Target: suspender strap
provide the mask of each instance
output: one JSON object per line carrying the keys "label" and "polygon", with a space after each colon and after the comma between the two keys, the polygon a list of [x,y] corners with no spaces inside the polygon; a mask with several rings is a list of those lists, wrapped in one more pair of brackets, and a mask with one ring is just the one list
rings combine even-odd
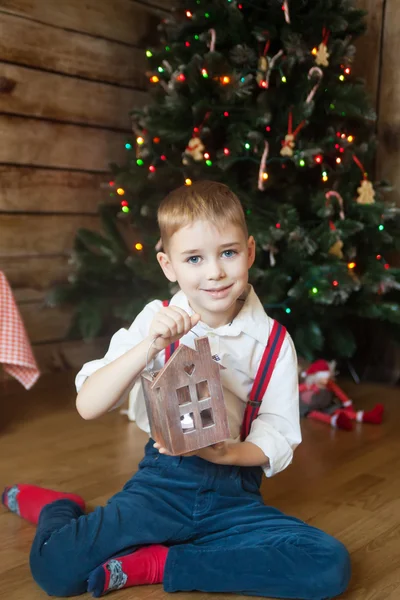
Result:
{"label": "suspender strap", "polygon": [[[167,362],[178,347],[179,345],[179,340],[176,341],[169,346],[165,348],[165,365]],[[162,303],[164,307],[170,306],[169,305],[170,301],[168,300],[163,300]]]}
{"label": "suspender strap", "polygon": [[246,407],[241,432],[241,440],[244,441],[250,432],[251,424],[257,416],[264,396],[273,373],[286,333],[286,329],[275,320],[274,324],[261,360]]}

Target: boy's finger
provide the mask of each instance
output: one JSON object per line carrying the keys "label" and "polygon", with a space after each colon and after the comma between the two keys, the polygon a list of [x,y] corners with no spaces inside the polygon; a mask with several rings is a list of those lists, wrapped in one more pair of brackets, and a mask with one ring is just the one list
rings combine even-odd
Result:
{"label": "boy's finger", "polygon": [[197,324],[200,321],[201,317],[197,312],[190,317],[192,325],[193,326]]}
{"label": "boy's finger", "polygon": [[179,307],[171,307],[174,311],[174,312],[179,314],[179,316],[183,319],[184,329],[185,333],[189,331],[192,326],[191,319],[188,313],[184,310]]}

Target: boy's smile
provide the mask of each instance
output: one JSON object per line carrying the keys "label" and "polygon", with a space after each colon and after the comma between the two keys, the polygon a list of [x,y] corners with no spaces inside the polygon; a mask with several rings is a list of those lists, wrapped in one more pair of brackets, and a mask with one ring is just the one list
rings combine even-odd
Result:
{"label": "boy's smile", "polygon": [[232,223],[219,227],[206,220],[199,220],[178,230],[170,238],[167,253],[161,252],[156,255],[166,277],[171,281],[176,281],[189,300],[191,308],[201,316],[201,320],[211,327],[216,328],[232,321],[240,309],[236,302],[246,288],[248,281],[248,271],[254,262],[255,254],[255,242],[252,236],[247,240],[241,227]]}

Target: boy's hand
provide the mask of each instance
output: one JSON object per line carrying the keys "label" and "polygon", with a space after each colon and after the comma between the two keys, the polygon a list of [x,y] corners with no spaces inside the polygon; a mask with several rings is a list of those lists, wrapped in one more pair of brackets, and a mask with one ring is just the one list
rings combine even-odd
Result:
{"label": "boy's hand", "polygon": [[176,306],[168,306],[161,309],[154,317],[150,326],[149,335],[151,339],[158,338],[152,346],[156,351],[160,351],[164,349],[174,342],[178,340],[200,321],[200,314],[194,314],[191,316],[184,310]]}
{"label": "boy's hand", "polygon": [[[197,456],[212,463],[216,464],[227,465],[231,464],[230,459],[230,454],[229,450],[231,446],[224,442],[220,442],[196,451],[190,452],[182,455],[180,455],[184,457]],[[162,454],[172,456],[172,454],[162,447],[156,442],[153,447],[157,449]]]}

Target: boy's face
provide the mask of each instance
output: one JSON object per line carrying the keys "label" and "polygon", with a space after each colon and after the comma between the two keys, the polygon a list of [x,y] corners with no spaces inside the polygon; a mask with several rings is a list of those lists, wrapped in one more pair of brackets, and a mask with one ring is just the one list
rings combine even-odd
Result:
{"label": "boy's face", "polygon": [[174,233],[169,242],[168,253],[158,252],[157,258],[167,278],[173,282],[177,281],[180,287],[186,295],[193,310],[200,314],[202,320],[213,328],[230,322],[237,313],[236,301],[245,289],[248,282],[248,271],[255,259],[255,242],[252,236],[247,240],[241,228],[233,224],[228,224],[220,229],[207,221],[197,221],[192,224],[184,227]]}

